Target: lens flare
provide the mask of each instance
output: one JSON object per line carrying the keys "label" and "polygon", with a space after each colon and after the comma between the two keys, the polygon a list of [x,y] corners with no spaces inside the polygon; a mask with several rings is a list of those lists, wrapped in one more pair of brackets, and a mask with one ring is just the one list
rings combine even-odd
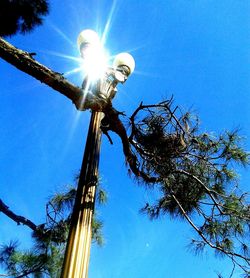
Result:
{"label": "lens flare", "polygon": [[81,55],[83,59],[82,60],[81,67],[83,71],[84,77],[85,75],[88,79],[90,83],[97,81],[99,79],[103,78],[106,70],[108,66],[109,57],[107,52],[105,51],[101,45],[102,44],[96,45],[87,44],[84,48],[81,49]]}

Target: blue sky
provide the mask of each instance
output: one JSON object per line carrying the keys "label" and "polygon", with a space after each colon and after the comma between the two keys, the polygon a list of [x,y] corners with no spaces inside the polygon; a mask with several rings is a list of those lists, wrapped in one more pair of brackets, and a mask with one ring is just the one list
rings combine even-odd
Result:
{"label": "blue sky", "polygon": [[[50,14],[44,19],[44,25],[26,36],[18,35],[8,40],[13,44],[24,50],[37,53],[36,60],[58,72],[66,73],[71,71],[79,65],[73,60],[61,56],[65,55],[79,57],[76,42],[79,33],[82,29],[91,28],[102,34],[106,24],[110,22],[107,35],[106,47],[112,55],[129,50],[136,60],[136,70],[123,87],[121,85],[114,101],[115,108],[130,115],[140,102],[153,103],[174,95],[176,103],[185,109],[191,108],[199,114],[203,130],[215,132],[241,127],[241,134],[246,137],[246,150],[250,148],[250,131],[249,126],[250,112],[250,51],[250,1],[214,0],[126,0],[65,1],[51,0]],[[45,202],[53,192],[72,182],[80,167],[90,112],[78,112],[68,99],[20,71],[0,60],[1,85],[0,104],[0,124],[1,128],[0,145],[0,173],[1,197],[14,211],[31,219],[38,224],[44,222]],[[150,278],[216,277],[216,271],[226,275],[231,272],[230,264],[226,261],[214,258],[213,253],[208,251],[201,257],[194,256],[187,248],[190,239],[194,235],[190,227],[183,222],[165,217],[153,222],[137,212],[155,193],[147,191],[128,177],[119,140],[113,136],[114,145],[110,147],[107,138],[103,137],[100,170],[103,186],[108,192],[109,200],[107,205],[97,210],[104,223],[104,234],[106,243],[103,248],[92,245],[89,278]],[[1,214],[0,242],[4,242],[13,238],[19,238],[23,243],[23,249],[30,245],[29,232],[25,227],[17,226]],[[250,175],[243,169],[240,173],[242,187],[247,190]],[[80,87],[83,77],[78,73],[66,77]],[[236,270],[234,277],[240,277]]]}

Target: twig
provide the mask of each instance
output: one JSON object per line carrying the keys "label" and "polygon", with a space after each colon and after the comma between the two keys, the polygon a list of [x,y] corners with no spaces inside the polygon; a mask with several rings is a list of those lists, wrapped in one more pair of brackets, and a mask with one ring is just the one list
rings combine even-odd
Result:
{"label": "twig", "polygon": [[[221,214],[225,214],[224,213],[221,209],[216,200],[211,191],[199,178],[184,170],[176,170],[173,172],[180,173],[181,173],[188,176],[193,178],[195,180],[201,185],[202,185],[210,197]],[[215,193],[217,193],[216,191]]]}
{"label": "twig", "polygon": [[240,254],[224,250],[224,249],[211,243],[204,235],[201,231],[193,222],[190,217],[189,217],[179,201],[176,197],[174,193],[172,192],[170,192],[177,205],[178,205],[183,214],[184,217],[188,222],[195,230],[201,237],[204,241],[207,244],[212,248],[217,250],[229,256],[235,256],[240,258],[244,260],[249,264],[249,258],[247,258],[243,256]]}

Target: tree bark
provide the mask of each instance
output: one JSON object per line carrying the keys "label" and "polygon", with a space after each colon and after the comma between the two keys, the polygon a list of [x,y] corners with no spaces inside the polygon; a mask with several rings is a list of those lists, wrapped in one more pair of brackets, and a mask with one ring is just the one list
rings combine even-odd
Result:
{"label": "tree bark", "polygon": [[39,227],[31,221],[28,219],[22,216],[16,214],[12,211],[9,208],[0,198],[0,212],[4,213],[5,215],[14,221],[19,225],[22,224],[27,226],[34,231],[38,231]]}
{"label": "tree bark", "polygon": [[62,74],[55,72],[36,61],[32,56],[32,54],[19,49],[4,40],[0,36],[0,57],[20,70],[26,73],[40,81],[46,84],[55,90],[59,92],[70,99],[76,105],[82,97],[82,90],[78,87],[71,83],[66,79],[64,78]]}

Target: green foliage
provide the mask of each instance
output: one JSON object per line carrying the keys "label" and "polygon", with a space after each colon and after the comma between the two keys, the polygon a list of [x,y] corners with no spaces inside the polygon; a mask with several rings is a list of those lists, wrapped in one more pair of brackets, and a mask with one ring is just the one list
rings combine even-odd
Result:
{"label": "green foliage", "polygon": [[[138,180],[152,190],[156,188],[158,197],[151,204],[147,203],[142,209],[152,220],[166,214],[176,219],[184,219],[196,232],[197,238],[192,239],[191,245],[196,254],[203,252],[207,246],[215,250],[216,254],[228,257],[233,263],[233,272],[236,265],[244,272],[245,277],[249,277],[250,266],[249,251],[249,233],[250,207],[247,193],[241,192],[238,186],[238,176],[235,169],[241,166],[246,167],[249,163],[249,154],[244,150],[238,130],[224,132],[217,136],[200,130],[199,120],[189,112],[183,114],[178,107],[172,109],[172,100],[153,105],[140,105],[130,118],[131,128],[131,133],[128,137],[121,123],[117,117],[117,113],[111,114],[114,116],[112,128],[122,139],[124,153],[128,164]],[[0,253],[0,261],[11,274],[28,272],[33,273],[39,277],[43,274],[47,274],[51,277],[57,277],[62,261],[62,256],[69,228],[69,221],[76,192],[75,188],[71,187],[66,191],[55,195],[47,202],[47,221],[32,235],[35,241],[34,248],[28,252],[20,252],[14,243],[8,246],[3,247]],[[99,244],[103,243],[101,232],[102,224],[95,216],[93,222],[92,230],[93,240]],[[99,188],[96,199],[101,203],[106,202],[106,193]]]}
{"label": "green foliage", "polygon": [[20,32],[21,33],[25,33],[29,32],[37,26],[42,24],[43,17],[48,13],[48,0],[32,0],[34,1],[26,0],[1,0],[0,5],[0,36],[10,36]]}
{"label": "green foliage", "polygon": [[[32,236],[34,243],[32,248],[27,251],[20,250],[18,242],[13,241],[6,245],[2,245],[0,249],[0,264],[6,269],[7,273],[13,277],[34,277],[40,278],[43,277],[50,277],[55,278],[60,277],[60,273],[62,266],[65,249],[69,230],[70,218],[74,203],[76,192],[75,187],[70,186],[63,192],[59,192],[53,195],[48,201],[46,205],[46,212],[47,222],[37,227],[37,231],[33,231]],[[101,230],[103,225],[101,221],[94,214],[92,225],[92,240],[99,245],[103,245],[103,238]],[[107,199],[105,191],[98,186],[97,189],[97,201],[99,204],[104,203]]]}
{"label": "green foliage", "polygon": [[101,230],[102,232],[103,223],[99,220],[97,218],[95,213],[92,221],[92,240],[98,244],[99,246],[103,246],[104,242],[103,236]]}
{"label": "green foliage", "polygon": [[250,210],[247,201],[247,193],[242,193],[238,187],[238,176],[235,169],[240,166],[246,167],[249,163],[249,154],[244,150],[238,130],[226,131],[217,136],[209,133],[200,131],[199,121],[197,117],[192,116],[190,112],[183,114],[178,107],[172,109],[172,100],[155,105],[141,105],[131,117],[131,133],[129,137],[133,153],[137,159],[136,165],[139,169],[138,180],[149,186],[152,181],[160,196],[154,203],[145,205],[142,211],[148,214],[152,220],[164,214],[168,214],[174,218],[178,217],[186,220],[192,226],[199,236],[197,240],[191,240],[196,253],[200,253],[207,246],[214,248],[218,254],[227,256],[246,273],[249,269],[248,235],[249,231]]}
{"label": "green foliage", "polygon": [[36,277],[44,277],[44,275],[55,278],[60,276],[60,271],[63,257],[62,256],[63,251],[60,247],[53,244],[47,244],[43,246],[43,249],[40,245],[39,248],[35,247],[28,251],[18,251],[18,243],[15,242],[15,244],[11,243],[9,245],[5,245],[1,246],[0,254],[0,258],[2,265],[4,265],[7,270],[9,275],[16,277],[29,277],[32,273]]}

